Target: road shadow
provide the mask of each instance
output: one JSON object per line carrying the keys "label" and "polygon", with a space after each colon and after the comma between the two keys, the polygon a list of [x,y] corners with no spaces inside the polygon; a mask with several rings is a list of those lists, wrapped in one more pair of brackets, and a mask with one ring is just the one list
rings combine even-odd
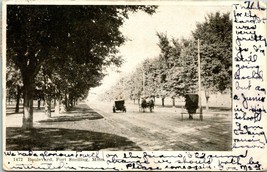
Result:
{"label": "road shadow", "polygon": [[10,151],[19,150],[27,150],[38,151],[42,150],[53,151],[92,151],[105,150],[120,151],[141,151],[142,149],[133,142],[127,138],[111,134],[90,131],[69,129],[47,128],[35,128],[31,130],[26,131],[21,128],[13,127],[8,127],[6,130],[6,150]]}

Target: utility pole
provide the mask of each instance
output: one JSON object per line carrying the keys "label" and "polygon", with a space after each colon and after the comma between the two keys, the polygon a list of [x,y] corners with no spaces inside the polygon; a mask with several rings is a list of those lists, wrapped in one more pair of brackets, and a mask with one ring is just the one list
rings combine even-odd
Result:
{"label": "utility pole", "polygon": [[125,96],[125,87],[124,83],[125,85],[124,81],[125,83],[124,78],[123,76],[122,80],[122,84],[123,96],[124,101],[126,99]]}
{"label": "utility pole", "polygon": [[199,91],[198,89],[199,101],[200,115],[200,119],[203,120],[202,106],[201,101],[201,72],[200,57],[200,42],[198,38],[198,83]]}
{"label": "utility pole", "polygon": [[143,97],[145,94],[145,70],[143,66],[143,72],[142,70],[143,74]]}

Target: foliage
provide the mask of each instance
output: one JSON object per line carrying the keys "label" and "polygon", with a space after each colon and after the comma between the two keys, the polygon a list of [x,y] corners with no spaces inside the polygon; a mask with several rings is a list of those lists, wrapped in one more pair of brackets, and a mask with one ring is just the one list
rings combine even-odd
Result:
{"label": "foliage", "polygon": [[194,39],[201,39],[201,51],[202,75],[204,78],[202,83],[207,89],[211,89],[213,91],[218,91],[222,92],[228,89],[231,89],[232,65],[232,22],[230,19],[230,13],[222,14],[218,12],[214,14],[210,14],[205,18],[205,22],[197,24],[197,29],[193,33]]}
{"label": "foliage", "polygon": [[[125,39],[119,28],[128,16],[128,12],[136,12],[141,9],[149,14],[155,13],[156,6],[85,6],[79,5],[75,6],[61,5],[7,5],[7,54],[14,53],[8,57],[20,70],[24,87],[24,118],[23,125],[27,128],[32,127],[32,103],[36,77],[39,72],[43,72],[45,80],[50,80],[51,82],[49,87],[53,85],[54,89],[59,89],[77,96],[84,96],[91,87],[98,85],[103,76],[103,71],[107,66],[114,65],[119,66],[123,60],[115,54],[118,52],[117,48],[124,43]],[[48,88],[48,85],[43,86]]]}
{"label": "foliage", "polygon": [[16,97],[18,90],[16,89],[23,87],[23,84],[21,79],[21,75],[19,69],[17,68],[16,67],[14,63],[11,62],[13,61],[7,60],[6,69],[6,81],[7,95],[8,93],[7,97],[14,98]]}
{"label": "foliage", "polygon": [[128,88],[133,93],[134,97],[138,98],[142,95],[147,96],[175,97],[184,96],[189,93],[196,93],[198,90],[198,73],[197,69],[198,65],[198,49],[197,40],[200,39],[201,75],[201,82],[205,90],[222,92],[231,88],[232,64],[232,23],[228,14],[223,14],[217,13],[208,15],[203,23],[198,23],[196,30],[192,32],[194,39],[184,39],[168,38],[167,33],[156,33],[159,39],[158,45],[161,51],[158,57],[147,59],[129,76],[123,79],[129,81]]}

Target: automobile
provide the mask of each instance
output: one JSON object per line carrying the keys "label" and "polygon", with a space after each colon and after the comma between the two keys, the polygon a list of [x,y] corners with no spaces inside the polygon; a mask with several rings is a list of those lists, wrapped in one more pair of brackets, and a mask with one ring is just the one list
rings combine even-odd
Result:
{"label": "automobile", "polygon": [[126,112],[126,108],[124,104],[125,104],[125,101],[123,100],[117,100],[115,101],[114,102],[113,109],[113,113],[117,113],[115,112],[118,111]]}

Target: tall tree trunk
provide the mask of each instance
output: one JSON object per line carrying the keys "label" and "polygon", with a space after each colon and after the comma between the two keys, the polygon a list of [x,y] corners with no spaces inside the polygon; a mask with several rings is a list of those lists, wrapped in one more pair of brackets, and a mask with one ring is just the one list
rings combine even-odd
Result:
{"label": "tall tree trunk", "polygon": [[206,111],[209,111],[209,97],[206,97]]}
{"label": "tall tree trunk", "polygon": [[166,106],[165,105],[164,103],[165,97],[162,97],[162,107]]}
{"label": "tall tree trunk", "polygon": [[209,92],[210,91],[206,90],[205,91],[206,105],[206,111],[210,110],[209,109]]}
{"label": "tall tree trunk", "polygon": [[74,105],[74,101],[72,97],[70,100],[70,107],[72,108]]}
{"label": "tall tree trunk", "polygon": [[58,102],[61,102],[57,99],[53,100],[55,101],[55,114],[59,114],[60,112],[60,103]]}
{"label": "tall tree trunk", "polygon": [[53,100],[54,105],[54,109],[56,107],[56,103],[57,99],[55,97]]}
{"label": "tall tree trunk", "polygon": [[38,98],[38,110],[42,109],[41,108],[41,98]]}
{"label": "tall tree trunk", "polygon": [[172,97],[172,102],[174,108],[175,106],[175,97]]}
{"label": "tall tree trunk", "polygon": [[17,90],[16,101],[15,113],[18,113],[19,111],[20,100],[21,92],[21,87],[19,86],[17,86]]}
{"label": "tall tree trunk", "polygon": [[45,113],[47,116],[47,117],[51,118],[51,97],[50,96],[46,96],[46,98],[45,103],[46,101],[45,106]]}
{"label": "tall tree trunk", "polygon": [[67,97],[69,97],[66,93],[65,96],[65,101],[64,102],[66,111],[69,111],[69,98]]}
{"label": "tall tree trunk", "polygon": [[11,96],[9,92],[8,99],[8,104],[11,105],[12,104],[11,101]]}
{"label": "tall tree trunk", "polygon": [[29,129],[33,128],[33,105],[34,87],[34,81],[33,77],[30,77],[28,76],[23,78],[24,90],[24,96],[23,111],[24,109],[23,116],[23,123],[22,128],[25,129]]}

